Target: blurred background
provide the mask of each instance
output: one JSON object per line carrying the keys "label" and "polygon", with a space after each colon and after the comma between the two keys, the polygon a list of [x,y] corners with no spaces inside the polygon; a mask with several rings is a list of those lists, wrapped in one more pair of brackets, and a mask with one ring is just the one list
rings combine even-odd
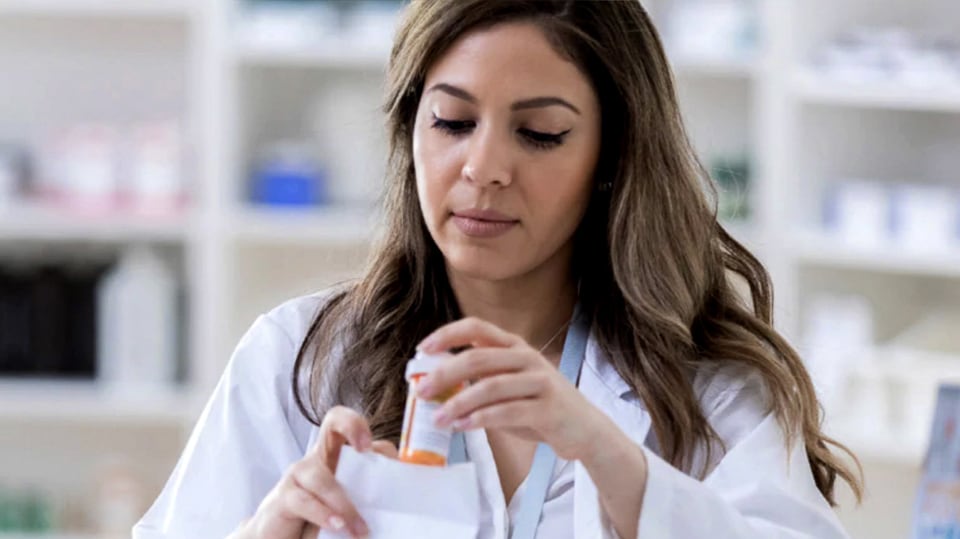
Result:
{"label": "blurred background", "polygon": [[[386,151],[380,110],[383,74],[400,1],[80,0],[0,0],[0,537],[92,538],[123,537],[160,490],[239,336],[259,313],[295,296],[358,274],[376,226],[376,203]],[[940,383],[960,382],[960,3],[955,0],[645,0],[671,56],[690,134],[721,189],[718,209],[729,229],[758,255],[776,279],[777,326],[805,354],[827,412],[827,430],[858,453],[867,475],[867,500],[858,510],[844,494],[840,514],[854,537],[909,538]]]}

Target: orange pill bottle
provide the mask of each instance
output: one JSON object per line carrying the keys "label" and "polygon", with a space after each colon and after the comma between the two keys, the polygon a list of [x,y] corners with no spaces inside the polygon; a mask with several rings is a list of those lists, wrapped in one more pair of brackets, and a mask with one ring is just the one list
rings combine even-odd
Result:
{"label": "orange pill bottle", "polygon": [[444,394],[428,400],[417,396],[418,385],[423,378],[452,355],[448,353],[434,354],[423,354],[418,352],[415,357],[408,362],[405,376],[408,383],[408,391],[399,450],[399,460],[409,463],[434,466],[446,466],[452,435],[452,428],[440,428],[435,425],[433,418],[434,412],[440,408],[444,402],[464,388],[464,384]]}

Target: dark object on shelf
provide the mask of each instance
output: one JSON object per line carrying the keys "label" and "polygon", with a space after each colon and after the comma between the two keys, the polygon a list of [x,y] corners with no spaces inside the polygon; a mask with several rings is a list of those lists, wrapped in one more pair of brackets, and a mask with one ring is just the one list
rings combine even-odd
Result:
{"label": "dark object on shelf", "polygon": [[67,268],[48,265],[29,267],[20,265],[16,268],[0,268],[0,376],[91,379],[95,377],[96,331],[96,288],[105,268],[99,266],[83,268]]}

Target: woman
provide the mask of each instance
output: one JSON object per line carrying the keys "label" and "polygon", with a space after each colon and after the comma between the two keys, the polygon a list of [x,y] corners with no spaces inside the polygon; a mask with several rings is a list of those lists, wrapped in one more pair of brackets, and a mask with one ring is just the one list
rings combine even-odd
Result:
{"label": "woman", "polygon": [[[822,433],[815,391],[797,353],[771,328],[770,280],[757,260],[722,229],[704,192],[708,180],[685,135],[666,57],[647,14],[637,2],[426,0],[409,5],[391,54],[386,108],[392,144],[386,203],[388,229],[362,279],[345,287],[287,303],[258,320],[240,343],[164,492],[135,530],[135,537],[313,538],[320,528],[363,538],[368,529],[333,476],[342,444],[394,455],[406,393],[404,363],[416,350],[464,349],[427,379],[426,397],[469,379],[471,386],[445,404],[434,420],[465,432],[465,454],[477,466],[482,508],[481,537],[503,537],[513,527],[538,442],[558,456],[534,522],[539,538],[621,537],[844,538],[831,506],[838,476],[860,494],[860,482],[828,446],[840,447]],[[567,332],[586,323],[590,334],[571,381],[555,368],[568,345]],[[728,275],[739,274],[749,285],[752,307],[736,295]]]}

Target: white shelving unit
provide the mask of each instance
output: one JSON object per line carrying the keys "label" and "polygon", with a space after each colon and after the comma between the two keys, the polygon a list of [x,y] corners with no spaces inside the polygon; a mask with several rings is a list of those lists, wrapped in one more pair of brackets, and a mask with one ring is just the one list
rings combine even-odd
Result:
{"label": "white shelving unit", "polygon": [[145,217],[132,214],[86,214],[66,209],[59,209],[34,203],[20,203],[5,209],[0,216],[0,239],[7,241],[31,241],[109,243],[124,243],[143,241],[151,243],[174,244],[187,241],[187,234],[192,215],[188,214],[163,216]]}
{"label": "white shelving unit", "polygon": [[757,60],[749,58],[741,58],[721,60],[690,58],[679,57],[672,60],[673,68],[676,74],[683,78],[693,77],[747,79],[752,79],[760,75]]}
{"label": "white shelving unit", "polygon": [[332,40],[328,43],[322,43],[305,48],[266,47],[248,43],[238,40],[234,53],[235,62],[255,66],[272,66],[276,67],[349,70],[383,70],[386,66],[386,56],[383,51],[364,47],[362,45],[342,40]]}
{"label": "white shelving unit", "polygon": [[376,224],[370,208],[347,208],[315,210],[294,210],[246,208],[234,214],[227,228],[235,241],[271,245],[281,245],[309,247],[311,245],[351,245],[364,242],[373,236]]}
{"label": "white shelving unit", "polygon": [[91,534],[52,534],[14,533],[0,532],[0,539],[109,539],[107,537]]}
{"label": "white shelving unit", "polygon": [[930,88],[914,88],[895,83],[882,83],[860,84],[830,80],[807,71],[799,71],[795,77],[795,91],[798,98],[805,103],[811,104],[912,111],[960,113],[960,84],[946,85]]}
{"label": "white shelving unit", "polygon": [[[51,34],[22,32],[23,25],[64,30],[107,51],[129,45],[128,25],[145,31],[160,67],[127,65],[129,78],[178,79],[178,94],[152,98],[157,106],[174,106],[187,127],[195,158],[191,168],[193,203],[185,215],[157,219],[125,215],[92,218],[34,205],[17,205],[0,210],[0,245],[51,245],[53,249],[95,244],[117,247],[142,242],[177,251],[188,294],[188,335],[185,386],[145,398],[110,394],[92,384],[49,384],[0,381],[0,431],[26,423],[65,429],[110,427],[120,437],[141,428],[154,429],[156,436],[185,438],[238,338],[256,313],[289,297],[356,273],[378,222],[366,193],[375,193],[385,150],[378,108],[387,51],[339,39],[302,48],[256,46],[240,39],[235,24],[244,16],[239,0],[0,0],[0,64],[27,70],[3,45],[49,39],[48,50],[72,45]],[[901,23],[915,29],[944,27],[960,38],[960,12],[954,0],[910,2],[862,0],[756,0],[760,46],[753,56],[724,59],[674,58],[674,67],[688,129],[706,164],[717,155],[744,154],[751,164],[750,218],[728,224],[731,232],[757,253],[775,278],[778,327],[795,343],[801,340],[806,300],[821,290],[835,290],[868,275],[880,274],[892,286],[921,287],[955,306],[960,299],[951,295],[960,277],[960,251],[916,255],[897,249],[869,250],[842,244],[808,227],[819,219],[818,190],[839,174],[873,174],[877,171],[923,169],[927,159],[917,146],[942,136],[960,143],[960,88],[921,90],[889,85],[852,85],[817,76],[806,67],[815,48],[849,25]],[[263,145],[286,138],[314,140],[319,153],[331,161],[330,181],[350,203],[294,212],[258,209],[245,203],[252,163]],[[2,102],[31,97],[35,85],[66,84],[64,77],[43,78],[30,71],[27,77],[9,77],[0,87],[0,136],[61,120],[76,120],[62,103],[48,112],[31,101],[29,115]],[[905,444],[895,431],[879,437],[853,425],[837,424],[831,432],[869,462],[917,473],[925,448],[922,444]],[[902,537],[903,515],[880,514],[873,520],[898,519],[889,529],[864,528],[863,535]],[[910,373],[876,370],[856,373],[857,378],[910,382]],[[643,1],[661,23],[680,0]],[[877,317],[902,319],[895,301],[878,297]],[[114,108],[136,116],[138,95],[120,95]],[[178,454],[154,457],[152,475],[165,475]],[[960,170],[959,156],[947,157],[937,170]],[[877,130],[902,126],[905,134],[886,140]],[[0,446],[0,478],[14,462]],[[107,75],[95,61],[92,76]],[[837,144],[848,144],[856,151],[840,152]],[[822,11],[836,15],[828,20],[814,16]],[[89,25],[98,31],[94,37],[83,32]],[[885,485],[870,485],[883,496]],[[96,88],[80,95],[97,96]]]}
{"label": "white shelving unit", "polygon": [[149,19],[164,18],[180,18],[188,15],[193,8],[194,3],[187,0],[5,0],[0,5],[0,16],[19,15],[65,17],[91,17],[95,18],[108,17],[128,18],[132,17]]}
{"label": "white shelving unit", "polygon": [[951,278],[956,279],[960,278],[960,249],[955,248],[941,252],[913,252],[894,245],[883,248],[873,248],[849,244],[821,233],[808,233],[797,234],[792,248],[798,261],[803,264],[827,267],[854,269],[911,276],[921,276]]}
{"label": "white shelving unit", "polygon": [[127,424],[178,428],[195,417],[197,404],[193,395],[183,390],[161,389],[149,394],[119,393],[90,382],[53,382],[11,381],[0,382],[0,421],[24,421],[34,423],[83,425],[92,424],[122,425]]}

